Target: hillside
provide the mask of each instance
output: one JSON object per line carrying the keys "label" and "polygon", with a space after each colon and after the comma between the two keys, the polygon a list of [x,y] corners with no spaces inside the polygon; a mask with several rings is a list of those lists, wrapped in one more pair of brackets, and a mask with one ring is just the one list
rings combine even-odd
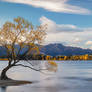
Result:
{"label": "hillside", "polygon": [[[65,46],[61,44],[47,44],[49,45],[42,46],[42,48],[40,50],[41,53],[47,55],[54,56],[63,55],[67,56],[76,55],[81,55],[88,54],[92,54],[92,50],[90,49],[84,49],[76,47],[66,46]],[[6,50],[0,46],[0,56],[5,56],[6,54]],[[26,51],[27,49],[28,48],[24,48],[21,52],[22,53]],[[19,48],[18,44],[17,47],[18,48]]]}
{"label": "hillside", "polygon": [[47,55],[55,56],[60,55],[70,56],[73,55],[81,55],[88,54],[92,54],[92,50],[88,49],[84,49],[80,48],[77,47],[65,46],[61,44],[48,44],[50,45],[43,46],[43,49],[42,47],[41,52]]}

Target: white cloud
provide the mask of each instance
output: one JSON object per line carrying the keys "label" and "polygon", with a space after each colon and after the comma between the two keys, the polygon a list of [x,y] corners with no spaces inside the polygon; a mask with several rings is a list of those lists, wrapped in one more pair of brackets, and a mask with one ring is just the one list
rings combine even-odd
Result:
{"label": "white cloud", "polygon": [[91,11],[85,8],[83,8],[81,7],[68,4],[68,1],[70,0],[1,0],[3,1],[15,3],[20,3],[35,6],[33,7],[43,8],[50,11],[55,12],[61,12],[68,13],[81,14],[87,14],[85,15],[90,14],[91,14]]}
{"label": "white cloud", "polygon": [[88,41],[84,44],[88,45],[92,45],[92,41]]}
{"label": "white cloud", "polygon": [[80,43],[82,40],[79,38],[74,37],[76,38],[72,41],[75,43]]}
{"label": "white cloud", "polygon": [[81,28],[71,24],[57,24],[53,21],[49,19],[44,16],[43,15],[40,19],[41,24],[47,24],[48,26],[48,30],[46,30],[50,33],[54,33],[65,32],[70,32],[68,33],[73,32],[79,32],[88,31],[92,31],[92,27],[88,28]]}
{"label": "white cloud", "polygon": [[[91,38],[92,40],[92,27],[88,28],[81,28],[74,25],[68,24],[57,24],[53,21],[43,16],[43,17],[40,18],[41,25],[42,24],[47,24],[48,26],[46,27],[48,27],[47,31],[47,35],[46,40],[45,39],[46,44],[53,43],[65,43],[65,45],[75,46],[85,48],[89,48],[89,46],[88,45],[84,44],[88,41],[90,41]],[[86,43],[88,44],[90,42]]]}

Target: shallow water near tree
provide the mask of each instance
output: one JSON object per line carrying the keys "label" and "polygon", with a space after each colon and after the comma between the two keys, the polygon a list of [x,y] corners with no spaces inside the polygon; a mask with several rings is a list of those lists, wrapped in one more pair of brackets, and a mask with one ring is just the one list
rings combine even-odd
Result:
{"label": "shallow water near tree", "polygon": [[[25,80],[34,82],[31,84],[22,85],[18,86],[12,86],[2,87],[0,88],[0,92],[91,92],[92,90],[92,61],[56,61],[58,65],[58,71],[56,73],[52,73],[47,75],[31,70],[27,68],[19,67],[15,67],[11,69],[7,72],[8,77],[16,80]],[[7,62],[8,61],[0,61],[0,71],[6,66]]]}

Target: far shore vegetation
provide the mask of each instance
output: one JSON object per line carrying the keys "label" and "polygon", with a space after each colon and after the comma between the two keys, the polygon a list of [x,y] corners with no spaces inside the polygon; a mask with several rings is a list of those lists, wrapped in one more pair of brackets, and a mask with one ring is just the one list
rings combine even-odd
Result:
{"label": "far shore vegetation", "polygon": [[[61,55],[57,56],[53,56],[41,54],[37,54],[39,55],[32,55],[26,56],[26,59],[31,60],[56,60],[60,61],[67,60],[92,60],[92,55],[84,54],[86,55],[79,55],[67,56],[63,56]],[[7,61],[9,59],[7,57],[3,56],[4,57],[0,57],[0,61]],[[25,58],[20,56],[20,60],[25,60]]]}

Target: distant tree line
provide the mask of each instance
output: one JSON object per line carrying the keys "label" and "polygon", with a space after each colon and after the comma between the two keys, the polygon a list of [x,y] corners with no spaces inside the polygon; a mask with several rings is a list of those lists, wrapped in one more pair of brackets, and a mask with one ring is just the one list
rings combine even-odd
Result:
{"label": "distant tree line", "polygon": [[[22,60],[92,60],[92,55],[84,54],[86,55],[75,55],[71,56],[73,55],[69,56],[63,56],[61,55],[57,56],[53,56],[41,54],[34,54],[30,55],[26,55],[24,58],[23,55],[18,56],[17,59]],[[6,60],[7,56],[1,56],[0,58]]]}

